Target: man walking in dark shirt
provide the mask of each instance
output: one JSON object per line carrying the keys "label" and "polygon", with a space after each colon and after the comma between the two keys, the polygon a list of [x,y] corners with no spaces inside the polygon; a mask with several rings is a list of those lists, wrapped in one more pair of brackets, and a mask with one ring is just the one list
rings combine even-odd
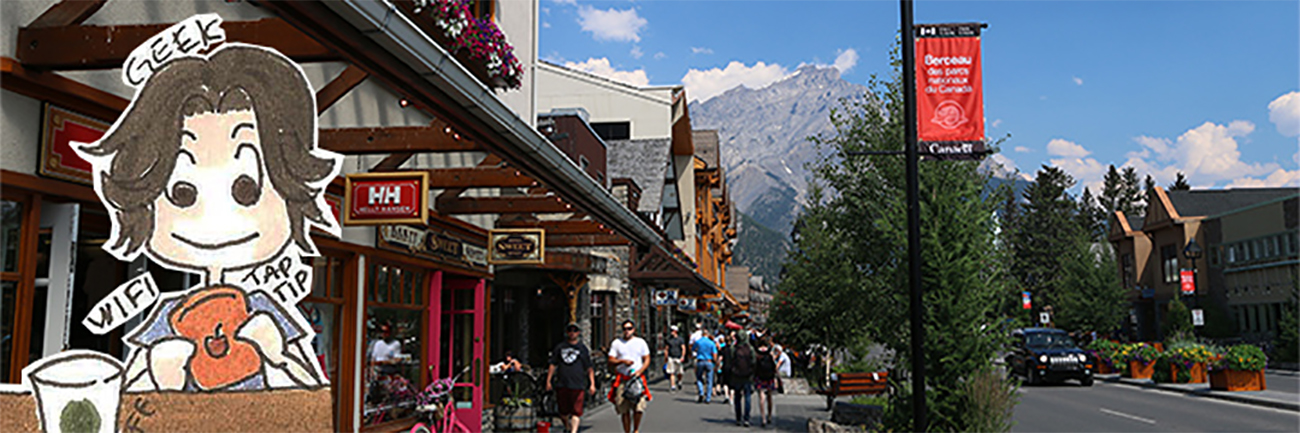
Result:
{"label": "man walking in dark shirt", "polygon": [[670,390],[676,391],[680,389],[683,372],[683,366],[685,358],[685,341],[679,336],[677,324],[670,327],[670,335],[665,341],[663,350],[665,358],[666,371],[670,384]]}
{"label": "man walking in dark shirt", "polygon": [[583,413],[585,399],[584,393],[595,394],[593,366],[588,348],[579,341],[581,334],[577,324],[571,323],[566,326],[566,339],[555,347],[551,354],[547,376],[546,391],[555,390],[558,409],[567,432],[576,433]]}

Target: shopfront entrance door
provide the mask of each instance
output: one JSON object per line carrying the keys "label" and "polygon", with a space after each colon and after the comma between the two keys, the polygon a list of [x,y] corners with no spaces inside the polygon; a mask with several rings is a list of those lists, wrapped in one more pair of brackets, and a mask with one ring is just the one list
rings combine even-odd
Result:
{"label": "shopfront entrance door", "polygon": [[485,293],[485,281],[481,279],[461,277],[439,271],[431,284],[433,304],[430,311],[437,312],[437,320],[431,320],[432,334],[439,336],[433,348],[434,370],[439,378],[460,375],[453,391],[458,419],[475,431],[480,427],[483,407],[483,374],[485,366],[483,361]]}
{"label": "shopfront entrance door", "polygon": [[41,358],[62,351],[67,346],[71,320],[72,297],[76,266],[76,248],[79,226],[80,204],[76,203],[63,204],[46,202],[42,204],[41,212],[40,233],[38,240],[38,259],[33,312],[33,329],[41,331],[31,333],[29,356],[33,359]]}

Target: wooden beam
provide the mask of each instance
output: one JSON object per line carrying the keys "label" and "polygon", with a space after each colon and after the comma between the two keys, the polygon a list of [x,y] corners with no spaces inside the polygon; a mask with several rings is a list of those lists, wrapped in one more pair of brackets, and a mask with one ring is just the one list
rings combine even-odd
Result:
{"label": "wooden beam", "polygon": [[448,168],[444,169],[429,169],[429,188],[445,189],[452,188],[462,189],[467,188],[517,187],[529,187],[537,182],[531,178],[520,174],[517,170],[510,168]]}
{"label": "wooden beam", "polygon": [[[464,188],[449,188],[441,192],[436,199],[437,202],[451,201],[457,198],[467,190]],[[477,164],[477,166],[482,168],[499,166],[503,162],[501,158],[495,154],[489,153],[486,157]]]}
{"label": "wooden beam", "polygon": [[574,211],[572,207],[560,201],[555,197],[461,197],[453,199],[439,199],[436,208],[437,212],[445,215],[464,214],[504,214],[527,213],[565,213]]}
{"label": "wooden beam", "polygon": [[[121,67],[131,51],[151,37],[170,27],[173,23],[102,26],[69,25],[37,28],[27,27],[18,29],[17,57],[28,68],[68,70],[112,69]],[[228,21],[221,24],[228,41],[249,43],[273,48],[299,63],[342,60],[340,56],[281,19],[269,18],[253,21]]]}
{"label": "wooden beam", "polygon": [[443,126],[408,126],[402,127],[347,128],[327,129],[321,130],[319,136],[320,147],[347,155],[405,152],[462,152],[483,150],[476,142],[465,139],[456,140],[454,136],[447,134]]}
{"label": "wooden beam", "polygon": [[545,229],[548,237],[553,234],[559,235],[566,234],[610,234],[609,230],[599,223],[595,221],[585,220],[518,220],[516,221],[498,221],[496,225],[499,228],[540,228]]}
{"label": "wooden beam", "polygon": [[26,27],[33,28],[57,27],[81,24],[96,12],[105,4],[106,0],[63,0],[49,8]]}
{"label": "wooden beam", "polygon": [[346,69],[320,90],[316,94],[316,101],[317,113],[321,114],[355,87],[365,80],[370,75],[360,68],[354,65],[349,65]]}
{"label": "wooden beam", "polygon": [[129,104],[128,100],[51,72],[32,71],[14,59],[0,56],[0,87],[7,90],[42,101],[47,101],[107,122],[112,123]]}
{"label": "wooden beam", "polygon": [[412,152],[397,152],[386,157],[369,170],[372,172],[377,172],[394,171],[414,155]]}
{"label": "wooden beam", "polygon": [[546,247],[571,247],[594,246],[624,246],[632,244],[629,240],[619,235],[601,234],[582,234],[552,235],[548,232],[546,238]]}

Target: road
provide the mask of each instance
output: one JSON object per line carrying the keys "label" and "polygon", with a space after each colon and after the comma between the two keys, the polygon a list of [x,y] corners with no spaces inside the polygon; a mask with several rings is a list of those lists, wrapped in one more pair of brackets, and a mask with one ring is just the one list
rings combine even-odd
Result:
{"label": "road", "polygon": [[1013,432],[1187,432],[1198,431],[1215,432],[1265,431],[1296,432],[1300,426],[1300,414],[1292,412],[1225,401],[1099,381],[1092,387],[1081,387],[1074,383],[1021,387],[1020,404],[1015,408]]}
{"label": "road", "polygon": [[1265,377],[1266,385],[1268,390],[1277,391],[1300,396],[1300,376],[1294,373],[1282,374],[1266,372]]}

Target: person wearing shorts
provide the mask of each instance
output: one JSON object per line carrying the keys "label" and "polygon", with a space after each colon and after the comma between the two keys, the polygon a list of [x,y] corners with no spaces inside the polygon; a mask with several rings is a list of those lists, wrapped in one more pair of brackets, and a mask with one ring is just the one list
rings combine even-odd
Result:
{"label": "person wearing shorts", "polygon": [[[608,363],[615,368],[618,374],[609,396],[610,401],[614,403],[616,411],[620,414],[625,433],[639,432],[639,428],[643,414],[651,397],[644,374],[650,363],[651,352],[645,340],[635,336],[635,322],[626,319],[622,325],[622,335],[611,342],[608,357]],[[629,385],[636,386],[632,384],[640,384],[640,395],[634,398],[626,398],[625,393]]]}
{"label": "person wearing shorts", "polygon": [[682,377],[684,372],[683,365],[686,356],[685,343],[683,339],[679,336],[677,324],[670,326],[670,336],[666,339],[662,350],[665,358],[666,374],[670,383],[670,391],[675,391],[681,388]]}
{"label": "person wearing shorts", "polygon": [[585,394],[595,394],[594,371],[588,348],[580,341],[581,331],[578,325],[571,323],[565,327],[565,340],[557,345],[551,353],[546,383],[547,392],[554,389],[559,413],[568,433],[577,433],[584,409]]}

